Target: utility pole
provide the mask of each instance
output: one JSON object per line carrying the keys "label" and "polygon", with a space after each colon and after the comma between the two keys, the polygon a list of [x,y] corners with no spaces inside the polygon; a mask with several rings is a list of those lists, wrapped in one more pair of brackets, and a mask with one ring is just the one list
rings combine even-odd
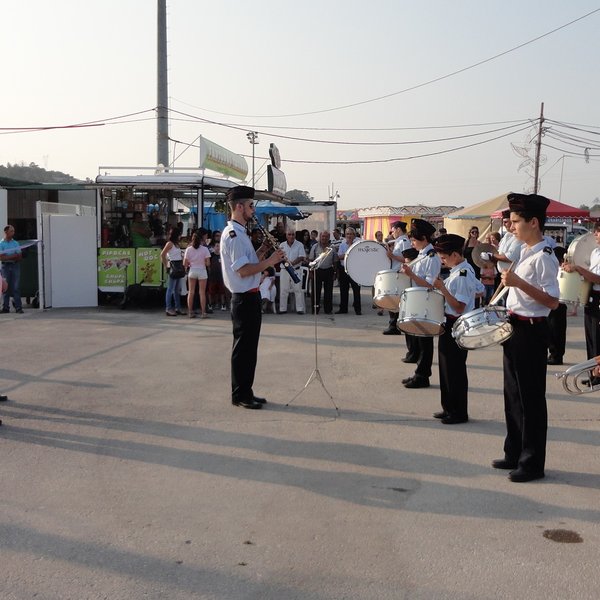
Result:
{"label": "utility pole", "polygon": [[539,168],[540,164],[541,144],[542,132],[544,120],[544,102],[541,103],[541,108],[538,133],[536,145],[536,152],[534,170],[534,194],[537,194],[539,185]]}
{"label": "utility pole", "polygon": [[158,0],[157,5],[158,10],[157,13],[157,165],[163,165],[164,169],[168,171],[169,165],[169,149],[168,112],[168,90],[167,67],[167,34],[166,11],[166,0]]}
{"label": "utility pole", "polygon": [[255,145],[259,143],[258,136],[258,132],[247,132],[247,138],[252,146],[252,187],[255,187]]}

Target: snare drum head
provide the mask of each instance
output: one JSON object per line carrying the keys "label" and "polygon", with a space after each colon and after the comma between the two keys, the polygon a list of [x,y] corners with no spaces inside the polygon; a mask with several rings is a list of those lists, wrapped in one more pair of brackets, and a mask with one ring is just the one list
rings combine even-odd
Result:
{"label": "snare drum head", "polygon": [[461,316],[455,323],[452,330],[452,335],[460,347],[467,350],[483,348],[502,343],[512,336],[513,327],[507,320],[508,312],[505,307],[493,305],[477,309]]}
{"label": "snare drum head", "polygon": [[354,244],[346,251],[345,258],[345,269],[349,276],[358,284],[364,286],[373,286],[376,277],[379,272],[390,269],[392,261],[388,258],[386,248],[378,243],[373,241],[363,240]]}
{"label": "snare drum head", "polygon": [[566,255],[568,261],[578,266],[589,269],[590,265],[591,252],[597,247],[594,234],[590,232],[574,239],[569,245]]}

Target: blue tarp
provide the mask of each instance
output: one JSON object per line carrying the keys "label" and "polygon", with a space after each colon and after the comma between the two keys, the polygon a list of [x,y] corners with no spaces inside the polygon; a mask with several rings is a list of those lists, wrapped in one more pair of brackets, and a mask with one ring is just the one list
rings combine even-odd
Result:
{"label": "blue tarp", "polygon": [[[259,202],[256,207],[256,216],[262,222],[264,222],[264,217],[283,215],[294,220],[299,220],[305,217],[297,207],[280,205],[269,202]],[[205,204],[204,209],[203,227],[212,231],[225,229],[227,219],[225,214],[215,211],[214,207],[209,204]],[[192,207],[191,212],[196,214],[197,210],[196,207]]]}

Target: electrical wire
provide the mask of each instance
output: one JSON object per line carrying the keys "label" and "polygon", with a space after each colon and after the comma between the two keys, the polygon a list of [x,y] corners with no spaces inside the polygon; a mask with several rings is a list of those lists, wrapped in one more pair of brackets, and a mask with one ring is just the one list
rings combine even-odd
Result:
{"label": "electrical wire", "polygon": [[[245,131],[250,130],[264,129],[314,131],[358,132],[389,131],[411,131],[426,130],[449,129],[490,126],[503,125],[514,123],[517,124],[529,120],[529,117],[516,120],[495,121],[491,122],[429,126],[401,127],[360,128],[313,127],[306,127],[283,125],[271,125],[265,124],[259,125],[255,124],[233,123],[226,123],[224,124],[243,128]],[[199,118],[182,119],[172,118],[171,120],[179,122],[197,122]],[[175,109],[168,109],[172,111]]]}
{"label": "electrical wire", "polygon": [[[375,146],[382,146],[405,145],[449,141],[474,137],[480,135],[485,135],[519,127],[527,123],[531,126],[531,120],[513,125],[477,133],[451,137],[425,140],[420,140],[393,142],[356,142],[337,140],[322,140],[310,138],[304,138],[270,133],[258,130],[256,133],[276,138],[297,141],[312,143],[340,145]],[[173,110],[174,113],[183,115],[189,117],[195,117],[200,122],[216,125],[236,130],[246,132],[248,128],[243,128],[214,121],[186,113]]]}
{"label": "electrical wire", "polygon": [[151,112],[155,112],[157,108],[153,108],[108,118],[82,122],[73,124],[63,125],[39,126],[17,127],[0,127],[0,134],[21,133],[62,129],[71,129],[91,127],[96,127],[108,125],[136,122],[150,120],[154,120],[155,117],[140,119],[133,119],[121,121],[114,123],[115,121]]}
{"label": "electrical wire", "polygon": [[[481,145],[504,138],[519,132],[529,129],[529,124],[528,126],[518,130],[509,132],[489,139],[444,150],[417,155],[389,158],[385,159],[365,160],[341,161],[327,161],[305,160],[282,159],[282,163],[307,164],[326,164],[331,165],[335,164],[342,165],[369,164],[378,164],[394,162],[411,160],[428,157],[441,155]],[[171,141],[178,143],[186,143],[169,137]],[[250,159],[250,156],[245,154],[240,155]],[[269,160],[264,157],[260,157],[261,160]],[[191,147],[199,147],[192,144]]]}
{"label": "electrical wire", "polygon": [[247,115],[217,111],[195,106],[197,109],[216,114],[247,118],[276,118],[306,116],[311,115],[337,111],[379,101],[427,86],[444,80],[472,69],[497,59],[540,40],[596,13],[600,11],[599,7],[573,20],[534,38],[493,56],[447,74],[404,89],[377,97],[340,106],[312,111],[275,115]]}

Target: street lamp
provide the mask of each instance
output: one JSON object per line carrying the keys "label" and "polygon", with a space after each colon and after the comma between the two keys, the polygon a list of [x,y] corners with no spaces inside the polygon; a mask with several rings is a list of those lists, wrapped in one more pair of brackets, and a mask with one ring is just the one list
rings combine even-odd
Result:
{"label": "street lamp", "polygon": [[258,132],[247,132],[247,138],[252,146],[252,187],[255,187],[255,145],[259,143],[258,136]]}

